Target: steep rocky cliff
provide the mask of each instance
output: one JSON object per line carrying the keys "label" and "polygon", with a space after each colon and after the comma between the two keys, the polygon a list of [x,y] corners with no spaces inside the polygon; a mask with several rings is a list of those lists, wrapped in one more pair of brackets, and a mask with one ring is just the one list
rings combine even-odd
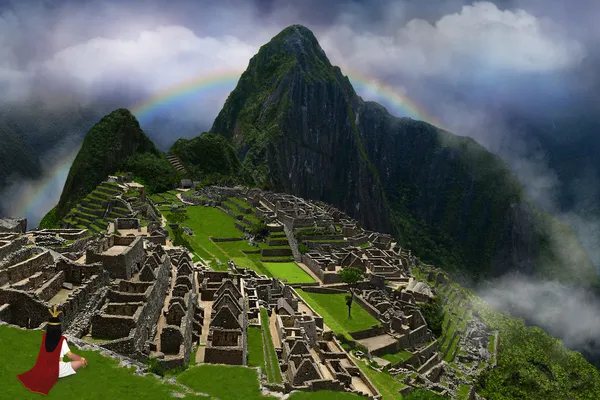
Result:
{"label": "steep rocky cliff", "polygon": [[[252,59],[210,130],[231,139],[245,168],[260,185],[333,204],[359,220],[368,229],[391,232],[423,259],[450,269],[466,271],[477,277],[501,274],[510,269],[531,273],[557,269],[557,262],[565,272],[577,267],[578,278],[595,279],[595,273],[587,255],[578,244],[568,250],[577,253],[578,265],[564,265],[565,258],[545,231],[539,228],[547,223],[525,199],[520,183],[503,162],[473,140],[446,132],[424,122],[391,116],[380,104],[362,101],[338,67],[332,66],[310,30],[299,24],[285,29],[260,49]],[[562,230],[572,243],[573,232]]]}

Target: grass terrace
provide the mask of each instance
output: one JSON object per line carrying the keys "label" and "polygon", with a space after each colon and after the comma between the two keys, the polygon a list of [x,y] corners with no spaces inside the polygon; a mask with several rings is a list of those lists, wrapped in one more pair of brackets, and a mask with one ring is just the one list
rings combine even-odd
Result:
{"label": "grass terrace", "polygon": [[261,328],[253,326],[249,326],[247,331],[248,359],[248,365],[252,367],[259,367],[265,372],[264,359],[263,340],[263,336]]}
{"label": "grass terrace", "polygon": [[[233,260],[237,265],[254,270],[269,277],[279,277],[291,283],[312,283],[313,279],[294,263],[264,263],[260,260],[276,261],[283,259],[289,260],[291,256],[286,258],[281,256],[265,257],[258,253],[263,249],[288,249],[290,245],[282,246],[269,246],[265,243],[259,243],[259,247],[250,246],[246,240],[227,242],[214,242],[211,237],[223,238],[232,237],[243,237],[243,232],[235,227],[235,220],[229,215],[214,207],[194,206],[188,206],[186,210],[188,218],[182,225],[191,228],[194,232],[193,236],[186,236],[191,245],[196,256],[205,260],[215,270],[227,271],[227,260]],[[159,206],[158,208],[166,217],[170,212],[170,206]],[[167,227],[171,236],[171,230]]]}
{"label": "grass terrace", "polygon": [[272,383],[281,383],[282,381],[281,373],[278,362],[277,356],[271,334],[269,323],[269,316],[267,313],[266,309],[261,307],[260,312],[261,316],[261,320],[264,355],[265,371],[268,381]]}
{"label": "grass terrace", "polygon": [[375,325],[379,325],[378,321],[356,302],[353,303],[352,308],[351,317],[348,316],[348,309],[345,302],[346,293],[335,294],[315,293],[298,289],[297,292],[312,308],[324,318],[325,323],[336,333],[348,334],[346,332],[353,332],[367,329]]}
{"label": "grass terrace", "polygon": [[400,362],[407,360],[411,357],[412,357],[412,353],[408,351],[404,350],[400,350],[402,351],[396,352],[398,353],[386,354],[379,357],[387,361],[388,361],[394,365]]}
{"label": "grass terrace", "polygon": [[263,262],[262,263],[266,268],[273,276],[278,278],[285,282],[290,284],[295,283],[312,283],[316,281],[307,273],[302,269],[294,262],[279,263],[275,262]]}
{"label": "grass terrace", "polygon": [[84,229],[89,229],[90,233],[97,233],[106,231],[109,222],[117,218],[125,217],[129,214],[129,210],[124,204],[120,203],[114,204],[109,213],[105,215],[110,201],[119,195],[123,194],[124,190],[119,186],[110,182],[102,182],[89,194],[81,200],[78,203],[62,221],[70,227]]}

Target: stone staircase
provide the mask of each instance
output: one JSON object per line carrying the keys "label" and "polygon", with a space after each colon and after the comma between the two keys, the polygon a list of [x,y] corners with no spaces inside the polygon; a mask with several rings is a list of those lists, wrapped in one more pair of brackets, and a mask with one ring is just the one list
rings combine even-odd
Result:
{"label": "stone staircase", "polygon": [[178,157],[177,157],[173,155],[167,155],[167,159],[173,166],[177,171],[183,174],[187,174],[187,172],[185,168],[182,164]]}

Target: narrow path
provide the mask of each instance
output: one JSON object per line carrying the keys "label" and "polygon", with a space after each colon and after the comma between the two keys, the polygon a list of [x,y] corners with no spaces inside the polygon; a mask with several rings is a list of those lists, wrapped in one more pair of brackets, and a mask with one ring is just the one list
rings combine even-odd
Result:
{"label": "narrow path", "polygon": [[213,301],[205,301],[199,300],[199,305],[204,308],[204,317],[203,322],[202,333],[200,337],[200,345],[196,354],[196,363],[203,363],[204,361],[205,347],[207,342],[209,331],[210,326],[212,309]]}
{"label": "narrow path", "polygon": [[277,313],[273,312],[270,317],[269,320],[269,326],[273,343],[275,348],[280,348],[282,347],[281,342],[279,335],[277,331],[276,322],[276,314]]}

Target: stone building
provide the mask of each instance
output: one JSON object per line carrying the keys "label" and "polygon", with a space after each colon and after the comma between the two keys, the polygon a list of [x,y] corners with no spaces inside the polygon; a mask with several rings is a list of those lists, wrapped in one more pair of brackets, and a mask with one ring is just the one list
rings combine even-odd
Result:
{"label": "stone building", "polygon": [[245,304],[245,300],[237,286],[231,279],[226,279],[222,283],[214,295],[210,325],[207,344],[206,344],[204,361],[207,363],[216,363],[236,365],[246,365],[247,355],[247,317]]}
{"label": "stone building", "polygon": [[146,254],[144,250],[142,237],[137,236],[131,236],[123,237],[115,235],[109,235],[98,242],[98,244],[87,249],[86,254],[86,263],[90,264],[98,262],[102,263],[103,267],[110,275],[114,279],[131,279],[135,274],[139,272],[146,258]]}

